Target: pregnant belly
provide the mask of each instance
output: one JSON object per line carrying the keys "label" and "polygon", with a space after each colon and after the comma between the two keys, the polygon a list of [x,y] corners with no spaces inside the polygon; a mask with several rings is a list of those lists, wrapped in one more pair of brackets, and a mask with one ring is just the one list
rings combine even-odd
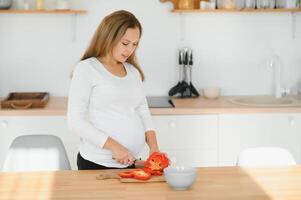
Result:
{"label": "pregnant belly", "polygon": [[105,123],[105,120],[101,120],[97,123],[94,123],[96,127],[100,130],[104,131],[105,133],[106,134],[117,141],[128,149],[135,155],[139,153],[143,149],[145,142],[145,133],[143,124],[141,120],[138,116],[134,116],[126,118],[114,120],[114,124],[110,123]]}

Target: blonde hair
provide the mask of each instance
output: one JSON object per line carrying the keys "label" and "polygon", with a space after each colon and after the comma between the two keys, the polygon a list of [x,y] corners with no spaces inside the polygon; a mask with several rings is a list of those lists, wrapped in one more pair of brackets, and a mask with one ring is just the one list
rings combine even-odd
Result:
{"label": "blonde hair", "polygon": [[[105,56],[109,53],[111,53],[113,48],[121,39],[125,33],[129,28],[138,28],[140,33],[140,38],[142,34],[142,27],[140,23],[136,17],[131,13],[127,11],[123,10],[118,11],[114,12],[109,15],[105,17],[98,27],[91,41],[89,46],[81,59],[82,60],[93,57],[101,57]],[[127,62],[133,65],[139,72],[142,80],[146,79],[145,78],[144,74],[139,65],[137,61],[135,51],[131,55],[127,60]]]}

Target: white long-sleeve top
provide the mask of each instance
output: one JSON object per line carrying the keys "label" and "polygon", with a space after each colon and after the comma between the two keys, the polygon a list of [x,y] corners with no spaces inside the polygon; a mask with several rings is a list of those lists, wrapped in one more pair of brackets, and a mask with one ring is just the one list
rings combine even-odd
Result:
{"label": "white long-sleeve top", "polygon": [[102,148],[108,138],[111,137],[123,145],[136,157],[141,152],[145,144],[145,132],[149,130],[154,130],[150,113],[143,90],[142,83],[138,70],[128,63],[123,63],[126,70],[126,76],[122,77],[115,76],[111,73],[95,58],[90,58],[79,62],[75,68],[72,79],[69,94],[67,117],[70,131],[79,135],[80,139],[80,144],[79,151],[82,157],[92,162],[105,166],[123,168],[128,166],[120,164],[112,158],[112,151]]}

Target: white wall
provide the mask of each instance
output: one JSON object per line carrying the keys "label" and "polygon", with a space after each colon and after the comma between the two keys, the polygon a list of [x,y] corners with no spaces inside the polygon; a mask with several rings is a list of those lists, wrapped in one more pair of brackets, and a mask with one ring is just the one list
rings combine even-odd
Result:
{"label": "white wall", "polygon": [[177,55],[176,49],[184,45],[194,48],[196,60],[193,75],[193,82],[197,88],[214,85],[222,86],[224,95],[245,94],[269,94],[272,72],[267,69],[266,62],[271,55],[278,54],[282,59],[285,68],[283,79],[287,86],[295,86],[296,80],[301,78],[301,59],[299,55],[301,51],[301,17],[299,12],[296,17],[296,39],[292,38],[290,13],[212,13],[202,14],[198,13],[184,14],[178,14],[169,12],[172,7],[170,3],[163,4],[156,0],[73,0],[73,7],[88,10],[87,14],[77,16],[76,41],[72,41],[72,15],[34,14],[0,14],[0,96],[4,96],[13,91],[48,91],[53,95],[63,96],[67,95],[70,81],[69,76],[70,72],[83,53],[95,29],[103,17],[115,10],[124,9],[131,11],[139,18],[144,28],[144,33],[138,51],[138,58],[146,74],[145,90],[147,95],[166,95],[169,88],[176,84],[178,78]]}

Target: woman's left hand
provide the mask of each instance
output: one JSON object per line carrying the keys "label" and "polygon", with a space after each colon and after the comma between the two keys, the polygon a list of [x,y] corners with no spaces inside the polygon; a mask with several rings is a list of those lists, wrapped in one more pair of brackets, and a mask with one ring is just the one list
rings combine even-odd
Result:
{"label": "woman's left hand", "polygon": [[151,148],[150,151],[149,155],[150,155],[155,152],[160,152],[159,148]]}
{"label": "woman's left hand", "polygon": [[146,141],[150,149],[150,151],[149,155],[150,155],[154,152],[160,152],[157,141],[156,136],[156,135],[155,131],[151,130],[149,131],[147,131],[146,134]]}

